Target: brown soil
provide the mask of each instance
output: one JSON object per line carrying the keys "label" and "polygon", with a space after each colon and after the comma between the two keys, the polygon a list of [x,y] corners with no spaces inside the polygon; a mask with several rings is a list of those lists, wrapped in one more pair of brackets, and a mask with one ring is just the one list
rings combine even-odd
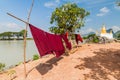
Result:
{"label": "brown soil", "polygon": [[26,64],[27,71],[27,75],[26,79],[24,79],[24,65],[22,64],[16,67],[9,70],[5,73],[1,73],[0,76],[0,80],[116,80],[120,80],[120,43],[111,43],[107,44],[85,44],[79,47],[74,49],[70,54],[69,56],[62,56],[59,58],[55,58],[54,55],[48,55],[35,61],[31,61],[27,63]]}

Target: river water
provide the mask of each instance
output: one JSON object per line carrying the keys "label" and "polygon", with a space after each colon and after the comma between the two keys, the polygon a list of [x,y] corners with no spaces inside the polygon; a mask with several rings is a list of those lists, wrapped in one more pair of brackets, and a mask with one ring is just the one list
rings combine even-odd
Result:
{"label": "river water", "polygon": [[[19,62],[23,62],[23,58],[24,60],[23,55],[23,47],[24,45],[23,40],[16,40],[12,41],[0,41],[0,63],[5,63],[6,67],[7,68],[8,68],[13,65],[13,66],[19,63]],[[38,54],[38,53],[37,49],[33,40],[27,40],[27,44],[26,47],[27,45],[26,49],[27,53],[26,51],[26,58],[27,60],[32,59],[32,58],[34,54]]]}

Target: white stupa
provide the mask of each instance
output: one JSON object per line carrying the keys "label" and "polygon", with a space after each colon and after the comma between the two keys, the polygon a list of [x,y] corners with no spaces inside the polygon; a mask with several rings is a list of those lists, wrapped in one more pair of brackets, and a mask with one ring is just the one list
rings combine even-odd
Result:
{"label": "white stupa", "polygon": [[103,37],[105,37],[109,39],[113,39],[113,35],[112,30],[108,33],[106,30],[105,25],[102,26],[102,27],[100,36]]}

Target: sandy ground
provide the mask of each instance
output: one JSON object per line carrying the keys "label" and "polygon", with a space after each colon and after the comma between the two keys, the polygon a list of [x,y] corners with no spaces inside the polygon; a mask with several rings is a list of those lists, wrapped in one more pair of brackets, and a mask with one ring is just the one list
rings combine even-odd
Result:
{"label": "sandy ground", "polygon": [[24,79],[24,68],[23,64],[9,70],[5,73],[1,73],[0,76],[0,80],[116,80],[120,80],[120,43],[110,43],[108,44],[85,44],[79,47],[74,49],[73,52],[71,52],[69,56],[62,56],[59,58],[55,58],[54,55],[48,55],[35,61],[31,61],[26,64],[27,71],[27,75],[26,79]]}

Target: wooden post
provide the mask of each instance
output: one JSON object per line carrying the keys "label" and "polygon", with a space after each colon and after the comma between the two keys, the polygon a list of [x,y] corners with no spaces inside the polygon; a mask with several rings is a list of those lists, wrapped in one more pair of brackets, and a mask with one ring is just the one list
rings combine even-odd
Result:
{"label": "wooden post", "polygon": [[8,15],[12,17],[25,23],[26,24],[30,24],[28,22],[21,19],[9,13],[7,13]]}
{"label": "wooden post", "polygon": [[26,35],[25,35],[27,32],[27,27],[29,24],[29,23],[13,15],[9,13],[7,13],[8,15],[12,17],[25,23],[26,25],[26,29],[24,35],[24,69],[25,79],[27,77],[26,72],[26,62],[25,64],[26,60]]}
{"label": "wooden post", "polygon": [[33,7],[34,1],[34,0],[32,2],[32,4],[30,10],[28,14],[27,20],[25,32],[24,35],[24,70],[25,80],[27,76],[26,73],[26,41],[27,29],[29,24],[27,24],[28,23],[29,23],[31,12]]}
{"label": "wooden post", "polygon": [[28,14],[27,21],[25,21],[9,13],[7,13],[8,15],[23,22],[26,24],[26,27],[24,35],[24,56],[23,54],[24,58],[24,74],[25,80],[27,76],[26,71],[26,38],[27,30],[29,23],[30,17],[32,10],[34,2],[34,0],[32,0],[32,4],[30,10]]}

